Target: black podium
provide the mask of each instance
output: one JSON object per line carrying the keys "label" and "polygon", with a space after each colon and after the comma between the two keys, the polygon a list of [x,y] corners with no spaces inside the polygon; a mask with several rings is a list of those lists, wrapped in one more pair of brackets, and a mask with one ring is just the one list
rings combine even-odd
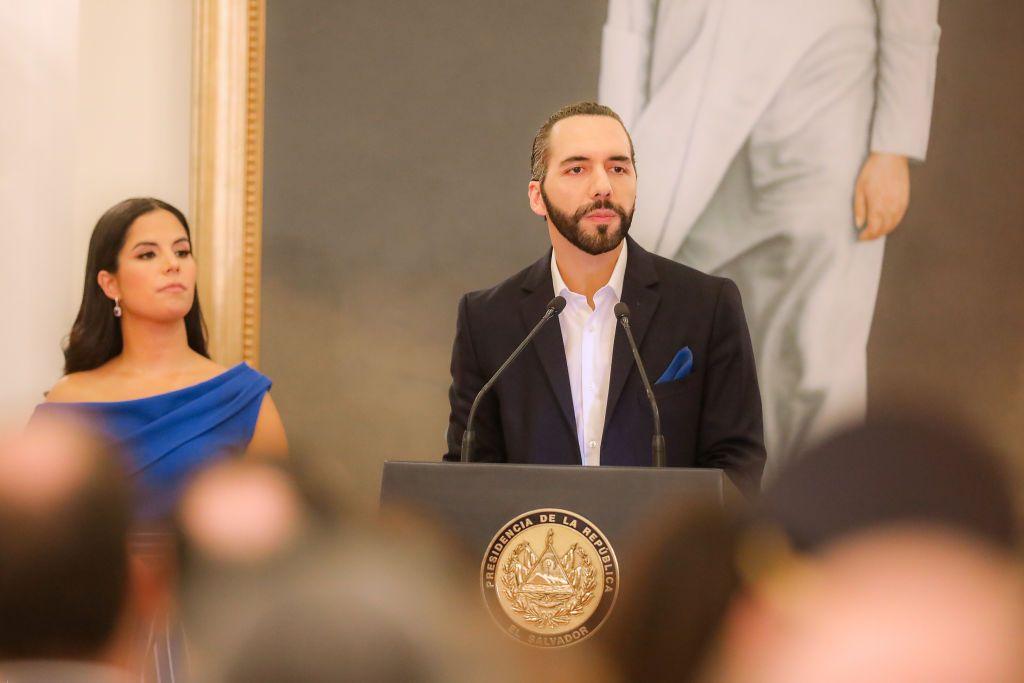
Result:
{"label": "black podium", "polygon": [[399,505],[421,510],[438,521],[472,553],[482,553],[494,534],[505,522],[527,511],[543,508],[567,509],[588,518],[601,528],[617,546],[624,546],[654,511],[681,505],[687,501],[710,501],[726,506],[738,505],[744,499],[722,470],[692,468],[602,467],[469,463],[388,461],[384,464],[381,491],[381,506]]}
{"label": "black podium", "polygon": [[561,647],[591,635],[613,606],[619,585],[634,578],[633,540],[650,532],[664,512],[695,501],[730,507],[742,504],[743,498],[721,469],[562,466],[472,463],[385,462],[381,490],[381,508],[399,507],[418,511],[437,522],[481,563],[481,580],[484,596],[500,627],[518,639],[535,645]]}

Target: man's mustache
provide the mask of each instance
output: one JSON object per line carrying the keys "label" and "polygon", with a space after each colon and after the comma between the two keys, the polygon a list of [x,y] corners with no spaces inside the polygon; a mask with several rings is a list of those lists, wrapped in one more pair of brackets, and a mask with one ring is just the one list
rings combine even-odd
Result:
{"label": "man's mustache", "polygon": [[578,221],[591,212],[602,209],[615,211],[619,215],[620,219],[625,220],[627,215],[623,208],[610,200],[598,200],[578,210],[574,216],[574,220]]}

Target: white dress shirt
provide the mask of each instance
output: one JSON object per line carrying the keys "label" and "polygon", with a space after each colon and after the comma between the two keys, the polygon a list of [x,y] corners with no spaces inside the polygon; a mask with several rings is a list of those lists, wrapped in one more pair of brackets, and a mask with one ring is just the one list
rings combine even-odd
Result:
{"label": "white dress shirt", "polygon": [[566,298],[566,307],[559,316],[559,321],[565,352],[580,450],[583,465],[596,466],[600,464],[600,452],[606,413],[612,355],[616,326],[616,320],[613,309],[621,297],[628,249],[623,241],[620,253],[608,282],[595,293],[593,310],[589,306],[586,296],[569,290],[559,272],[554,252],[551,259],[551,269],[554,293]]}

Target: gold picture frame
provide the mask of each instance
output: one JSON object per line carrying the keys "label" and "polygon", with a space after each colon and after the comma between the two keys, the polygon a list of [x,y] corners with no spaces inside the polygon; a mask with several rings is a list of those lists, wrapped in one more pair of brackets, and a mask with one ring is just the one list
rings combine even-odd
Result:
{"label": "gold picture frame", "polygon": [[191,170],[190,177],[191,212],[202,304],[209,329],[209,349],[213,360],[230,365],[243,361],[258,367],[262,212],[265,48],[265,0],[194,0]]}

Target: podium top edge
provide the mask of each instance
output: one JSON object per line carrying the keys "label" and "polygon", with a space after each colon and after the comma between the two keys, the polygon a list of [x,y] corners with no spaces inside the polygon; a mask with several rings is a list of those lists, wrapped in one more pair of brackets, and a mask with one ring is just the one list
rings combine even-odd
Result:
{"label": "podium top edge", "polygon": [[718,468],[697,468],[671,467],[657,468],[646,466],[624,466],[604,465],[596,466],[541,464],[473,462],[468,463],[444,461],[426,461],[386,460],[383,464],[384,469],[397,465],[405,467],[434,468],[461,468],[514,470],[523,470],[542,469],[546,471],[609,472],[629,472],[646,473],[663,471],[668,472],[684,472],[698,476],[725,477],[725,470]]}

